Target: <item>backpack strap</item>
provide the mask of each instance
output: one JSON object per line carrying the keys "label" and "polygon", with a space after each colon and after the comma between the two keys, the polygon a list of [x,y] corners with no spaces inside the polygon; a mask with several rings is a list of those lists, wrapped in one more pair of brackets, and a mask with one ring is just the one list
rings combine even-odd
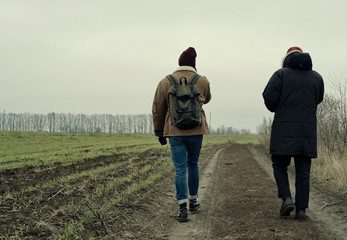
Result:
{"label": "backpack strap", "polygon": [[170,81],[173,85],[179,85],[179,84],[176,78],[171,74],[166,76]]}
{"label": "backpack strap", "polygon": [[198,73],[195,73],[191,78],[189,81],[189,84],[194,85],[197,80],[200,76]]}

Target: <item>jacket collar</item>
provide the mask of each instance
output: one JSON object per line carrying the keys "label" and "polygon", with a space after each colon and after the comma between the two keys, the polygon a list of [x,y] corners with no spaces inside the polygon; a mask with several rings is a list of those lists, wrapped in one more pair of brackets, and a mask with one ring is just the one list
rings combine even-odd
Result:
{"label": "jacket collar", "polygon": [[196,73],[197,72],[196,69],[190,66],[181,66],[177,68],[174,72],[181,71],[192,71]]}

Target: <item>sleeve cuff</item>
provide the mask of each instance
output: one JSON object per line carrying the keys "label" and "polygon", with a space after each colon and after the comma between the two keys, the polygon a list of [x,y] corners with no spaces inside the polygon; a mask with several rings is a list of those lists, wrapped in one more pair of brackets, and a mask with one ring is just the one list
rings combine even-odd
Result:
{"label": "sleeve cuff", "polygon": [[156,136],[163,136],[163,130],[156,130],[154,131]]}

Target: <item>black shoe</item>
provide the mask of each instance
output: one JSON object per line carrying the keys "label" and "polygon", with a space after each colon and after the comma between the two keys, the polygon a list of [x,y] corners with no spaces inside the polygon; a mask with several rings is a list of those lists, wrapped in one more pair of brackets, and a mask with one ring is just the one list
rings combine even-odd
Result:
{"label": "black shoe", "polygon": [[187,204],[185,202],[184,204],[180,204],[180,210],[179,215],[175,218],[180,222],[186,222],[188,221],[188,217],[187,206],[186,208]]}
{"label": "black shoe", "polygon": [[290,214],[295,208],[295,207],[293,203],[292,198],[288,197],[284,199],[283,202],[282,206],[280,210],[280,216],[290,216]]}
{"label": "black shoe", "polygon": [[296,213],[295,220],[304,221],[306,220],[306,215],[305,210],[301,209],[297,209]]}
{"label": "black shoe", "polygon": [[192,199],[194,200],[190,200],[189,207],[189,211],[194,212],[196,212],[200,207],[200,202],[196,199]]}

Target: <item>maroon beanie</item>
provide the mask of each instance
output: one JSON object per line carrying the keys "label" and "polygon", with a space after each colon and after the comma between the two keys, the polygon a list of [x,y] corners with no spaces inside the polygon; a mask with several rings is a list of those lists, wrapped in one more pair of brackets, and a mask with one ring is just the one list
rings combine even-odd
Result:
{"label": "maroon beanie", "polygon": [[195,68],[196,58],[197,55],[195,49],[193,47],[189,47],[188,49],[183,52],[180,56],[178,62],[180,67],[181,66],[190,66]]}
{"label": "maroon beanie", "polygon": [[288,55],[293,52],[301,52],[302,53],[303,52],[301,48],[299,47],[292,47],[288,49],[286,54]]}

